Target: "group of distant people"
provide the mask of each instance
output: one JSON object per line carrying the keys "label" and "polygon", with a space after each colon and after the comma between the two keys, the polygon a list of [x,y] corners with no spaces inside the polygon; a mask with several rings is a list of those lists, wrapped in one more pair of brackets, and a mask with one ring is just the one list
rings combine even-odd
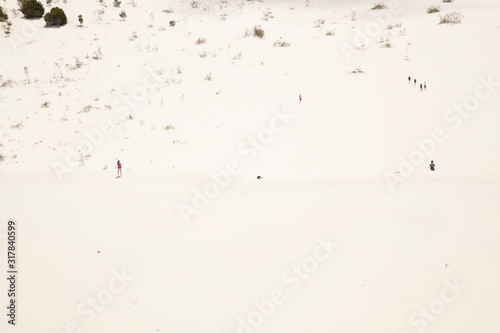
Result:
{"label": "group of distant people", "polygon": [[[422,83],[420,83],[420,91],[426,90],[427,86],[426,85],[426,81],[424,81],[422,85]],[[417,85],[417,80],[415,77],[413,81],[414,83],[414,87],[418,86]],[[408,76],[408,84],[412,83],[411,82],[411,76]]]}

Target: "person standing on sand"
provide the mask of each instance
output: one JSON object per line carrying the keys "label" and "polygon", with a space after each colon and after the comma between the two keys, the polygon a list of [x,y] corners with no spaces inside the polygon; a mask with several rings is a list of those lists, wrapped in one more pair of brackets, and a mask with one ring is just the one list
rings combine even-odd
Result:
{"label": "person standing on sand", "polygon": [[431,171],[435,171],[435,165],[433,161],[431,159],[431,162],[429,166],[429,167]]}
{"label": "person standing on sand", "polygon": [[412,83],[411,82],[411,76],[408,76],[408,84]]}
{"label": "person standing on sand", "polygon": [[118,160],[117,163],[117,169],[118,177],[121,177],[122,175],[122,166],[120,160]]}
{"label": "person standing on sand", "polygon": [[424,81],[424,90],[426,90],[426,81]]}
{"label": "person standing on sand", "polygon": [[414,87],[416,87],[416,84],[417,80],[415,78],[414,80]]}
{"label": "person standing on sand", "polygon": [[299,96],[299,103],[301,103],[302,99],[301,93]]}
{"label": "person standing on sand", "polygon": [[424,90],[423,89],[423,87],[421,83],[420,84],[420,91]]}

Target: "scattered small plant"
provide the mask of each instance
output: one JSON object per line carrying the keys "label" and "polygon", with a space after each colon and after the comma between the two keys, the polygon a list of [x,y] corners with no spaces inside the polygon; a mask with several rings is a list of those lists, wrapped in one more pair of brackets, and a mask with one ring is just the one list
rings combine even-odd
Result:
{"label": "scattered small plant", "polygon": [[170,124],[166,126],[163,126],[162,129],[165,130],[174,130],[175,128],[176,127]]}
{"label": "scattered small plant", "polygon": [[123,9],[119,14],[120,17],[124,20],[127,16],[125,11]]}
{"label": "scattered small plant", "polygon": [[240,51],[239,53],[232,58],[232,60],[240,60],[242,56],[242,52]]}
{"label": "scattered small plant", "polygon": [[46,0],[46,4],[49,5],[53,4],[52,3],[52,0]]}
{"label": "scattered small plant", "polygon": [[169,23],[170,26],[173,27],[176,25],[176,21],[175,20],[171,20]]}
{"label": "scattered small plant", "polygon": [[271,11],[268,11],[264,12],[264,15],[263,20],[267,20],[266,21],[272,18],[274,18],[274,17]]}
{"label": "scattered small plant", "polygon": [[207,52],[204,51],[199,54],[200,58],[204,58],[208,56]]}
{"label": "scattered small plant", "polygon": [[393,24],[394,23],[389,23],[386,27],[387,30],[391,30],[395,28],[399,28],[403,26],[402,25],[401,23],[397,23]]}
{"label": "scattered small plant", "polygon": [[387,7],[384,2],[379,2],[375,4],[374,4],[372,8],[370,9],[373,10],[382,10],[387,9]]}
{"label": "scattered small plant", "polygon": [[209,81],[213,80],[212,79],[212,73],[208,73],[208,75],[207,73],[204,79],[204,80]]}
{"label": "scattered small plant", "polygon": [[190,4],[192,8],[198,8],[200,4],[200,2],[198,1],[191,1],[191,2]]}
{"label": "scattered small plant", "polygon": [[78,15],[78,20],[80,24],[80,27],[84,26],[83,25],[83,16],[82,15]]}
{"label": "scattered small plant", "polygon": [[196,45],[200,45],[206,43],[206,39],[204,38],[198,38],[196,41]]}
{"label": "scattered small plant", "polygon": [[102,20],[105,13],[105,12],[104,8],[99,8],[101,9],[96,10],[95,13],[97,16],[98,20],[102,21],[100,20]]}
{"label": "scattered small plant", "polygon": [[290,47],[291,45],[292,44],[287,42],[283,40],[282,40],[281,36],[280,39],[278,41],[274,42],[274,46],[277,47]]}
{"label": "scattered small plant", "polygon": [[23,14],[25,18],[30,19],[37,19],[43,17],[45,10],[42,3],[38,1],[34,0],[21,0],[20,3],[20,10]]}
{"label": "scattered small plant", "polygon": [[67,24],[67,18],[64,12],[61,8],[57,7],[55,7],[51,9],[49,13],[45,14],[44,19],[46,23],[46,26],[50,27],[51,26],[56,26],[58,27]]}
{"label": "scattered small plant", "polygon": [[350,71],[349,72],[349,73],[354,74],[360,74],[365,73],[363,69],[359,66],[354,69]]}
{"label": "scattered small plant", "polygon": [[65,78],[63,76],[61,67],[63,63],[63,59],[61,58],[59,59],[55,62],[55,66],[58,68],[59,74],[61,78]]}
{"label": "scattered small plant", "polygon": [[253,36],[254,34],[254,36],[262,39],[264,37],[265,33],[263,29],[259,26],[254,26]]}
{"label": "scattered small plant", "polygon": [[331,30],[328,31],[324,34],[327,36],[335,36],[335,32]]}
{"label": "scattered small plant", "polygon": [[324,20],[320,18],[321,19],[316,20],[314,23],[314,28],[320,28],[324,25],[325,21],[326,20]]}
{"label": "scattered small plant", "polygon": [[451,12],[453,13],[449,13],[443,16],[440,16],[440,20],[439,24],[458,24],[462,22],[462,20],[464,17],[461,13],[457,12]]}
{"label": "scattered small plant", "polygon": [[95,51],[92,57],[92,59],[97,60],[103,59],[102,58],[102,56],[101,47],[98,47],[97,51]]}
{"label": "scattered small plant", "polygon": [[430,14],[438,12],[440,12],[440,7],[438,6],[431,6],[427,9],[427,13]]}
{"label": "scattered small plant", "polygon": [[66,66],[71,70],[75,70],[80,68],[85,64],[77,57],[75,57],[75,63],[76,64],[72,65],[67,64]]}
{"label": "scattered small plant", "polygon": [[133,31],[133,33],[131,37],[129,37],[129,41],[132,41],[138,38],[137,32],[135,31]]}
{"label": "scattered small plant", "polygon": [[351,21],[356,21],[358,18],[358,12],[356,11],[351,10]]}
{"label": "scattered small plant", "polygon": [[30,84],[29,69],[26,65],[24,68],[24,72],[27,77],[27,83]]}
{"label": "scattered small plant", "polygon": [[392,46],[390,39],[391,38],[391,34],[389,33],[387,36],[383,37],[380,38],[379,43],[380,43],[382,48],[391,48]]}
{"label": "scattered small plant", "polygon": [[86,105],[86,106],[82,108],[83,109],[77,112],[78,114],[85,113],[89,113],[92,109],[93,107],[90,105]]}
{"label": "scattered small plant", "polygon": [[454,1],[455,0],[443,0],[444,3],[450,3]]}
{"label": "scattered small plant", "polygon": [[114,1],[113,3],[114,7],[120,7],[121,3],[121,1],[115,0]]}
{"label": "scattered small plant", "polygon": [[39,107],[42,108],[48,108],[50,106],[50,102],[46,101]]}
{"label": "scattered small plant", "polygon": [[174,10],[170,7],[167,9],[162,10],[162,12],[164,12],[168,14],[174,13]]}

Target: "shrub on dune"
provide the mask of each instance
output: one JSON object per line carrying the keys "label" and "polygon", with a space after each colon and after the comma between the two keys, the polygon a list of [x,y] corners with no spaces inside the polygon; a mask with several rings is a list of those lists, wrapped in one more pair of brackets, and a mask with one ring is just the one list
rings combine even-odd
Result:
{"label": "shrub on dune", "polygon": [[46,26],[56,26],[58,27],[67,24],[67,18],[64,12],[61,8],[57,7],[51,9],[51,11],[44,16],[44,19],[46,23]]}
{"label": "shrub on dune", "polygon": [[45,10],[41,2],[34,0],[23,0],[19,3],[21,7],[20,10],[23,14],[25,18],[30,19],[34,19],[43,17]]}
{"label": "shrub on dune", "polygon": [[2,7],[0,7],[0,22],[3,22],[8,20],[8,16],[4,11]]}

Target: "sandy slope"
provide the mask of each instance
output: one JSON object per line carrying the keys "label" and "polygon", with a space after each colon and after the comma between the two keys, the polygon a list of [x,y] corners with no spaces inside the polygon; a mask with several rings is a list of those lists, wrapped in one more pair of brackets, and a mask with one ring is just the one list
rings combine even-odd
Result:
{"label": "sandy slope", "polygon": [[[435,1],[402,1],[399,11],[370,11],[372,1],[260,1],[203,3],[192,9],[189,1],[160,2],[149,0],[114,8],[110,2],[99,19],[100,3],[56,3],[68,14],[69,24],[58,29],[43,28],[43,20],[27,21],[10,13],[12,36],[0,38],[0,73],[6,85],[0,88],[1,220],[14,219],[18,224],[19,291],[16,328],[2,322],[9,332],[201,332],[332,332],[466,332],[496,329],[495,304],[500,292],[495,279],[498,274],[498,201],[500,193],[498,123],[499,87],[499,4],[491,0],[442,3]],[[439,5],[443,13],[460,11],[465,18],[459,25],[438,25],[439,14],[425,14],[429,5]],[[258,24],[266,31],[263,40],[243,34]],[[428,89],[422,92],[407,81],[408,74],[427,84]],[[123,178],[115,178],[117,158],[124,162]],[[5,252],[6,222],[0,228],[0,244]],[[389,38],[392,48],[380,48],[379,39]],[[432,158],[438,166],[433,174],[426,168]],[[323,245],[330,239],[339,245],[329,251]],[[291,47],[273,47],[280,38]],[[13,9],[16,2],[8,0],[1,7]],[[76,16],[83,14],[84,26],[79,28]],[[124,21],[118,17],[122,9],[128,14]],[[29,84],[23,68],[28,66]],[[365,73],[349,73],[359,68]]]}

